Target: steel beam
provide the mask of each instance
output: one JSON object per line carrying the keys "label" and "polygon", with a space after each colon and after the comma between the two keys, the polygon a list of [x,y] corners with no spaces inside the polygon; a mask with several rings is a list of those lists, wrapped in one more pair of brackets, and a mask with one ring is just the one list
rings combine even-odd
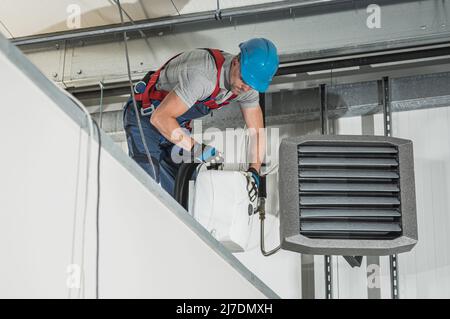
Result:
{"label": "steel beam", "polygon": [[[297,17],[305,17],[333,11],[354,10],[368,5],[370,3],[363,1],[339,0],[287,0],[273,3],[269,3],[225,9],[221,9],[220,19],[218,19],[216,10],[150,19],[130,22],[124,25],[116,24],[73,30],[42,34],[16,38],[10,40],[18,46],[40,47],[65,41],[72,41],[92,39],[109,39],[117,42],[116,34],[124,32],[140,37],[146,37],[146,31],[160,30],[182,26],[183,31],[188,30],[191,26],[200,30],[219,28],[227,25],[232,26],[240,18],[239,24],[249,24],[257,22],[263,15],[265,20],[295,19]],[[383,50],[409,46],[412,42],[416,45],[436,44],[448,41],[449,33],[442,29],[436,34],[417,34],[416,36],[377,42],[371,41],[361,45],[347,46],[337,51],[329,47],[318,54],[333,56],[352,54],[364,51],[369,51]],[[376,3],[381,6],[387,6],[399,3],[417,2],[417,0],[380,0]],[[302,54],[292,53],[286,56],[286,61],[297,60],[300,55],[302,59]],[[308,53],[308,58],[315,58],[315,56]]]}
{"label": "steel beam", "polygon": [[[384,133],[385,136],[392,136],[392,109],[391,100],[390,79],[387,77],[382,78],[383,103],[383,111]],[[390,255],[389,259],[390,263],[390,268],[391,298],[393,299],[400,299],[399,290],[398,262],[398,255]]]}
{"label": "steel beam", "polygon": [[[368,53],[364,56],[355,57],[355,58],[350,57],[343,59],[325,61],[321,60],[303,60],[300,65],[286,62],[280,64],[276,77],[284,75],[293,74],[304,73],[312,71],[325,70],[332,68],[338,68],[390,62],[403,61],[420,57],[422,58],[429,57],[450,56],[450,40],[446,45],[419,47],[415,47],[415,51],[397,52],[399,51],[380,53],[375,56]],[[129,94],[129,86],[128,81],[121,81],[110,84],[104,82],[104,95],[105,97]],[[100,94],[100,89],[98,85],[94,85],[75,88],[69,88],[69,91],[81,99],[97,98]]]}
{"label": "steel beam", "polygon": [[333,299],[333,285],[332,264],[332,256],[326,255],[325,254],[324,259],[325,287],[325,299]]}
{"label": "steel beam", "polygon": [[[328,111],[327,86],[324,84],[320,84],[319,88],[320,102],[320,111],[321,133],[323,135],[329,135],[328,124]],[[324,257],[324,263],[325,285],[325,299],[333,299],[333,287],[332,264],[332,256],[326,255]]]}
{"label": "steel beam", "polygon": [[384,134],[386,136],[392,136],[392,114],[391,99],[390,86],[389,79],[388,77],[384,77],[382,81],[383,95],[383,102]]}
{"label": "steel beam", "polygon": [[[85,29],[81,31],[66,31],[19,38],[13,39],[12,41],[16,46],[39,44],[69,40],[86,39],[86,38],[111,35],[118,33],[150,30],[192,23],[209,22],[213,22],[217,20],[216,10],[204,12],[188,14],[140,21],[136,21],[123,26],[118,24]],[[286,10],[303,9],[320,6],[342,5],[355,2],[351,0],[291,0],[265,4],[246,6],[221,10],[221,19],[227,19],[273,13]]]}
{"label": "steel beam", "polygon": [[301,254],[301,277],[302,299],[315,299],[315,270],[314,256],[312,255]]}
{"label": "steel beam", "polygon": [[282,64],[276,74],[277,76],[315,71],[337,69],[358,66],[365,66],[386,63],[402,61],[422,59],[441,56],[446,56],[450,55],[450,42],[447,38],[447,41],[438,45],[411,48],[407,51],[403,50],[390,50],[376,54],[369,52],[363,55],[346,57],[336,58],[327,57],[327,59],[315,60],[304,60],[297,64],[293,61]]}
{"label": "steel beam", "polygon": [[394,299],[398,299],[400,298],[399,289],[399,284],[398,279],[399,281],[398,268],[398,256],[396,255],[391,255],[389,258],[390,263],[391,285],[391,298]]}
{"label": "steel beam", "polygon": [[327,97],[327,89],[325,84],[321,84],[319,87],[320,101],[320,114],[321,130],[321,134],[325,134],[324,135],[328,134],[328,111],[327,104],[328,106]]}

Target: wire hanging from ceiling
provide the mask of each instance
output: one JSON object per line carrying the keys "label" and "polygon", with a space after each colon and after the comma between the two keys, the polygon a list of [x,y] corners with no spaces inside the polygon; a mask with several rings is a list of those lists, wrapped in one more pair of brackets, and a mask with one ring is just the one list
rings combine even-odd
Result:
{"label": "wire hanging from ceiling", "polygon": [[222,12],[220,6],[220,0],[217,0],[217,5],[215,13],[215,19],[217,20],[221,20],[222,18]]}
{"label": "wire hanging from ceiling", "polygon": [[[131,94],[133,108],[135,112],[136,119],[138,126],[140,135],[145,151],[148,161],[152,170],[153,175],[156,182],[156,171],[152,159],[150,152],[147,145],[142,126],[140,117],[140,113],[137,107],[137,103],[135,97],[134,86],[132,80],[131,74],[130,61],[128,49],[127,34],[125,30],[123,33],[124,41],[123,41],[125,49],[125,54],[128,78]],[[120,0],[115,0],[118,7],[119,12],[122,26],[124,25],[123,12],[121,5]]]}
{"label": "wire hanging from ceiling", "polygon": [[178,15],[181,15],[178,9],[173,1],[174,0],[170,0],[172,4],[176,11],[177,11]]}
{"label": "wire hanging from ceiling", "polygon": [[0,20],[0,23],[3,28],[8,32],[11,37],[11,39],[14,39],[14,37],[10,30],[8,29],[4,23]]}

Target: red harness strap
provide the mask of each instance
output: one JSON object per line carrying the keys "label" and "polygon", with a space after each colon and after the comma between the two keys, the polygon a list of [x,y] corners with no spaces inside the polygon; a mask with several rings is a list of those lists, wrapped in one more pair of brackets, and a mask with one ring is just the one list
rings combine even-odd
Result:
{"label": "red harness strap", "polygon": [[[180,55],[180,53],[166,62],[162,67],[152,74],[146,86],[145,91],[141,94],[136,94],[135,96],[136,100],[142,102],[142,108],[145,109],[151,106],[151,100],[162,101],[166,97],[169,92],[162,90],[156,90],[156,84],[159,78],[161,72],[164,67],[171,61]],[[234,94],[229,98],[222,103],[218,105],[215,100],[220,91],[220,87],[219,86],[222,67],[225,60],[220,50],[214,49],[206,49],[213,57],[216,65],[217,73],[217,77],[216,84],[215,88],[210,97],[205,100],[201,101],[197,101],[197,103],[201,103],[211,109],[216,109],[224,105],[229,104],[229,100],[236,98],[236,95]]]}
{"label": "red harness strap", "polygon": [[180,53],[170,59],[160,68],[156,72],[152,74],[146,86],[144,93],[135,95],[136,101],[142,101],[142,108],[145,109],[151,106],[151,99],[156,100],[162,101],[169,92],[163,91],[158,91],[155,89],[155,85],[159,78],[161,72],[164,67],[171,61],[180,55]]}

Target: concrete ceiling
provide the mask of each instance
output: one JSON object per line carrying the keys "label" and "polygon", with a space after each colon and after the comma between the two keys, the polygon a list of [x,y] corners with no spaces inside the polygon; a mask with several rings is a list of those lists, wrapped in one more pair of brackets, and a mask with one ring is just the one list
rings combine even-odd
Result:
{"label": "concrete ceiling", "polygon": [[[24,0],[1,0],[0,5],[0,32],[9,38],[13,38],[60,31],[65,31],[70,29],[68,22],[75,9],[80,11],[80,28],[86,28],[111,24],[120,23],[120,19],[115,1],[111,0],[42,0],[38,1]],[[121,0],[122,7],[131,19],[138,20],[213,10],[216,10],[216,0]],[[220,8],[227,8],[281,1],[282,0],[220,0]]]}

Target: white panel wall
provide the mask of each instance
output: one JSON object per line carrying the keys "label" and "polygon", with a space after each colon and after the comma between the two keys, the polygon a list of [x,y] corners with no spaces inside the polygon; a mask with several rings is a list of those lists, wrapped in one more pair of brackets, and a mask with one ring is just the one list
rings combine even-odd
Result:
{"label": "white panel wall", "polygon": [[[377,285],[380,290],[381,298],[390,298],[390,278],[388,257],[380,257],[380,263],[379,268],[375,265],[367,265],[367,257],[364,257],[361,267],[352,268],[344,258],[340,256],[332,256],[333,272],[333,294],[334,298],[346,299],[350,298],[359,299],[365,299],[369,297],[368,290],[369,286],[367,281],[375,280],[371,285]],[[376,114],[372,116],[366,116],[364,121],[362,116],[340,118],[334,121],[335,135],[384,135],[383,117],[382,114]],[[316,256],[315,261],[319,285],[316,285],[316,290],[319,295],[325,295],[323,270],[324,264],[323,256]],[[377,279],[373,278],[375,268]]]}
{"label": "white panel wall", "polygon": [[416,189],[419,233],[419,241],[414,250],[410,253],[400,255],[399,263],[400,271],[400,294],[405,298],[450,298],[450,197],[450,107],[394,113],[393,118],[393,136],[412,139],[414,143]]}
{"label": "white panel wall", "polygon": [[[412,251],[399,255],[400,279],[400,298],[450,298],[450,236],[447,231],[450,227],[450,201],[447,195],[450,191],[450,143],[448,137],[450,133],[450,107],[424,110],[393,113],[393,136],[410,139],[414,142],[417,208],[419,231],[419,243]],[[252,251],[237,255],[239,259],[263,279],[282,297],[295,298],[301,296],[301,266],[299,257],[283,251],[273,256],[266,258],[260,255],[257,247]],[[333,256],[334,298],[368,298],[368,270],[366,257],[360,268],[351,268],[342,257]],[[334,124],[335,134],[361,135],[366,134],[384,135],[383,114],[375,114],[373,118],[372,128],[367,126],[370,121],[363,121],[361,117],[347,117],[336,120]],[[389,257],[380,257],[379,284],[381,298],[391,298]],[[280,128],[280,137],[294,135],[319,134],[317,122],[286,125]],[[315,298],[323,298],[325,294],[324,285],[324,256],[315,256]],[[278,229],[275,230],[276,236],[271,235],[271,231],[267,229],[269,247],[274,247],[278,242]],[[276,197],[268,202],[269,213],[276,211]],[[277,181],[273,179],[269,181],[269,191],[275,189]],[[268,268],[277,270],[271,272]],[[255,235],[259,235],[258,229]]]}
{"label": "white panel wall", "polygon": [[[95,226],[96,166],[95,159],[91,166],[88,195],[90,199],[85,221],[83,215],[85,184],[87,137],[78,124],[55,104],[58,93],[44,93],[35,79],[46,80],[41,74],[31,80],[0,51],[0,81],[3,115],[0,120],[0,133],[3,137],[0,178],[0,297],[60,298],[84,296],[90,298],[95,296],[96,237]],[[119,162],[120,155],[110,155],[120,150],[107,140],[108,152],[103,149],[101,159],[99,282],[100,297],[114,298],[118,297],[235,298],[261,298],[275,295],[231,255],[218,246],[168,195],[155,191],[159,187],[148,177],[135,178],[142,172],[131,160],[124,161],[127,166]],[[85,285],[81,289],[68,289],[69,274],[65,271],[70,264],[84,265]],[[22,58],[0,38],[0,48],[20,62]],[[74,116],[80,112],[69,101],[59,96],[68,105],[74,108]],[[18,98],[23,96],[26,91],[26,101],[18,102]],[[19,68],[30,68],[31,64],[26,63]],[[85,250],[83,255],[83,232],[85,240]],[[92,153],[98,148],[94,143]]]}
{"label": "white panel wall", "polygon": [[[419,241],[415,248],[410,252],[399,255],[400,293],[400,298],[450,298],[450,237],[449,233],[450,223],[450,159],[450,107],[437,108],[393,113],[393,136],[412,140],[414,145],[415,167],[416,197],[419,233]],[[339,284],[334,286],[339,298],[367,298],[367,290],[362,289],[367,283],[364,272],[349,268],[339,256],[338,276]],[[361,123],[361,117],[340,118],[336,122],[336,134],[362,134]],[[387,256],[380,259],[381,273],[381,298],[390,298],[389,263]],[[374,118],[374,135],[383,135],[383,119],[381,114],[376,114]],[[319,259],[316,263],[316,269],[322,269],[323,265],[318,264],[323,260]],[[365,264],[361,267],[365,270]]]}
{"label": "white panel wall", "polygon": [[[265,258],[260,251],[260,226],[259,215],[257,214],[252,217],[249,243],[246,252],[237,253],[233,255],[282,298],[301,298],[301,263],[300,254],[293,252],[282,250],[271,256]],[[236,170],[245,169],[245,165],[238,165],[229,162],[236,160],[240,163],[245,163],[245,143],[241,142],[243,130],[237,130],[234,134],[216,131],[210,131],[203,135],[203,140],[223,151],[227,164],[224,169]],[[272,173],[267,177],[268,193],[268,198],[266,202],[265,243],[266,252],[280,245],[279,218],[278,195],[278,170],[274,169]],[[266,160],[270,170],[278,163],[279,144],[282,138],[293,135],[318,134],[317,122],[310,122],[299,125],[285,125],[277,128],[280,132],[272,134],[270,126],[268,131],[267,142],[272,144],[268,147]],[[127,152],[127,145],[125,141],[116,143]],[[238,142],[233,144],[234,136]]]}
{"label": "white panel wall", "polygon": [[[301,279],[302,273],[300,254],[293,252],[282,250],[271,256],[265,257],[260,253],[259,242],[260,231],[259,228],[259,222],[256,217],[255,221],[257,226],[254,229],[251,239],[251,248],[248,252],[235,254],[235,256],[279,295],[283,298],[302,298],[302,283]],[[280,244],[279,223],[278,215],[279,211],[278,200],[278,175],[275,170],[275,173],[268,176],[267,181],[267,190],[268,196],[266,207],[268,217],[265,230],[266,240],[266,251],[273,249]],[[312,121],[310,122],[277,126],[279,130],[279,141],[275,145],[271,145],[270,159],[273,164],[278,163],[279,142],[285,137],[297,135],[319,134],[319,127],[317,122]],[[268,136],[267,140],[275,143],[275,140],[270,137],[272,127],[269,127]]]}

